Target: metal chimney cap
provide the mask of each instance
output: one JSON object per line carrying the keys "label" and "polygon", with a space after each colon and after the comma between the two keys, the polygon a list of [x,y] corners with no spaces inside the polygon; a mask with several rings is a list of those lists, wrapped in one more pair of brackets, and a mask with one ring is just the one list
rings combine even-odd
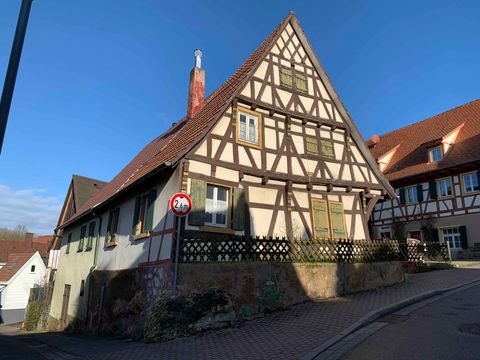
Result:
{"label": "metal chimney cap", "polygon": [[195,60],[195,67],[200,68],[201,68],[201,64],[202,52],[200,49],[196,49],[194,52]]}

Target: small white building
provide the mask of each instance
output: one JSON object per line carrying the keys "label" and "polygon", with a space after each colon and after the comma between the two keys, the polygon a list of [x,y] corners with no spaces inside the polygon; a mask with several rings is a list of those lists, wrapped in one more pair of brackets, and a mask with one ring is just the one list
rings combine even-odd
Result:
{"label": "small white building", "polygon": [[45,281],[46,267],[38,251],[37,252],[21,253],[13,253],[8,255],[8,260],[4,265],[0,267],[0,324],[9,324],[23,322],[31,288],[42,285]]}

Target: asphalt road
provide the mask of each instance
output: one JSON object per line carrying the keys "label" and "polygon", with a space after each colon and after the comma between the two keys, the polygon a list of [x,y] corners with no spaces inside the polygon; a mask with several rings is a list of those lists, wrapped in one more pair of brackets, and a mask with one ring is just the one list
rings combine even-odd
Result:
{"label": "asphalt road", "polygon": [[124,340],[118,340],[92,336],[74,335],[62,333],[22,333],[11,327],[0,327],[0,360],[50,360],[77,359],[96,354],[108,353],[116,351],[125,350],[143,345],[143,343]]}
{"label": "asphalt road", "polygon": [[424,360],[433,359],[437,360],[468,359],[476,360],[480,359],[480,285],[471,288],[445,297],[421,307],[407,315],[397,314],[392,314],[378,320],[388,324],[369,337],[342,357],[343,360],[366,360],[377,359],[400,360],[406,359],[411,360]]}

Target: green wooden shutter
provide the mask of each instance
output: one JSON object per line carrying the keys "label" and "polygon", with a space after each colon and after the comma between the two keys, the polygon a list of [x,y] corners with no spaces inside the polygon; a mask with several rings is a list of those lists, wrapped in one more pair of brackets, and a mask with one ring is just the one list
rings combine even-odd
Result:
{"label": "green wooden shutter", "polygon": [[86,237],[87,227],[86,225],[85,225],[81,227],[80,233],[80,237],[78,247],[78,251],[82,251],[83,249],[85,237]]}
{"label": "green wooden shutter", "polygon": [[400,204],[405,204],[405,190],[406,189],[402,188],[400,189],[399,190],[399,198]]}
{"label": "green wooden shutter", "polygon": [[233,191],[233,221],[232,226],[234,230],[239,230],[244,231],[245,209],[245,201],[244,190],[240,188],[234,188]]}
{"label": "green wooden shutter", "polygon": [[293,78],[292,69],[284,68],[280,68],[280,79],[281,85],[289,88],[293,88]]}
{"label": "green wooden shutter", "polygon": [[201,180],[192,179],[191,182],[190,197],[192,201],[192,210],[188,216],[188,224],[191,225],[202,226],[205,222],[205,210],[206,188],[206,183]]}
{"label": "green wooden shutter", "polygon": [[149,231],[153,230],[153,221],[154,209],[154,205],[157,195],[157,191],[158,190],[154,189],[148,194],[147,203],[147,209],[145,223],[144,229],[145,231]]}
{"label": "green wooden shutter", "polygon": [[316,137],[312,136],[306,136],[305,139],[306,152],[307,154],[318,155],[319,151],[318,150],[318,145]]}
{"label": "green wooden shutter", "polygon": [[436,181],[434,180],[430,180],[429,183],[429,198],[432,199],[437,199],[437,190]]}
{"label": "green wooden shutter", "polygon": [[141,197],[137,197],[135,200],[135,204],[133,221],[132,228],[132,233],[134,236],[137,232],[137,227],[139,220],[140,211],[141,205]]}
{"label": "green wooden shutter", "polygon": [[330,232],[329,221],[328,217],[327,204],[326,200],[312,200],[313,216],[314,237],[318,239],[326,239],[330,238]]}
{"label": "green wooden shutter", "polygon": [[468,243],[466,226],[461,226],[459,227],[460,237],[461,246],[463,249],[467,249],[468,247]]}
{"label": "green wooden shutter", "polygon": [[300,73],[296,72],[295,77],[295,82],[296,90],[298,90],[300,92],[306,93],[308,92],[307,87],[307,79],[305,75],[305,74]]}
{"label": "green wooden shutter", "polygon": [[332,235],[333,239],[345,239],[347,238],[345,226],[345,220],[344,213],[343,204],[338,202],[329,202],[330,208],[330,213],[332,229]]}
{"label": "green wooden shutter", "polygon": [[422,202],[423,200],[423,188],[421,184],[418,184],[417,187],[417,198],[418,202]]}
{"label": "green wooden shutter", "polygon": [[322,155],[326,157],[333,158],[334,158],[334,149],[332,141],[327,139],[321,139],[320,144],[321,142],[321,145]]}
{"label": "green wooden shutter", "polygon": [[439,229],[435,229],[435,228],[431,230],[432,232],[432,241],[435,242],[439,242]]}

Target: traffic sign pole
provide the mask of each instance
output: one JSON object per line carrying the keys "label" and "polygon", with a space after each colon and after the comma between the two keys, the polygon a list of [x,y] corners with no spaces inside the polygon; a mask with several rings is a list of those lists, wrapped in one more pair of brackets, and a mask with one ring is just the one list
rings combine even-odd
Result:
{"label": "traffic sign pole", "polygon": [[178,265],[180,246],[180,241],[181,229],[184,223],[185,215],[186,217],[192,208],[192,202],[190,198],[187,194],[181,193],[177,193],[173,195],[170,201],[170,208],[176,217],[177,222],[176,237],[176,244],[174,272],[172,295],[174,299],[176,296],[177,283],[178,271]]}

